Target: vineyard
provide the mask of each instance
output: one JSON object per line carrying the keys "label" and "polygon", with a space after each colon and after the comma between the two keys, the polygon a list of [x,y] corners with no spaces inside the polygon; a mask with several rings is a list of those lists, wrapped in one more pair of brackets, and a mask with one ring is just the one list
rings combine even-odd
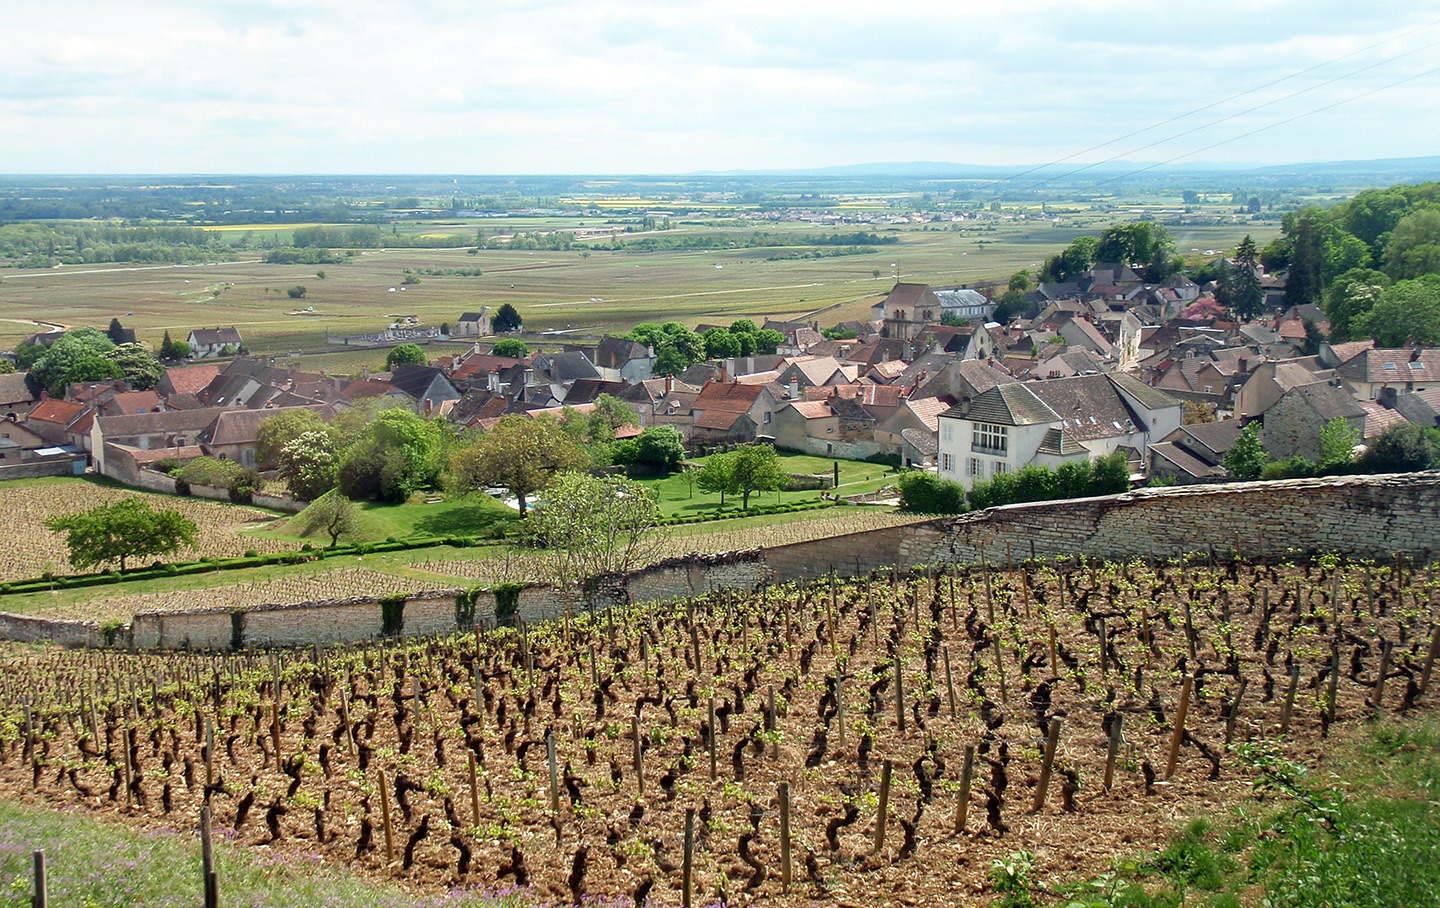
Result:
{"label": "vineyard", "polygon": [[5,514],[9,526],[24,529],[12,534],[7,544],[7,556],[0,564],[0,581],[39,577],[44,573],[72,574],[63,537],[44,528],[47,520],[139,495],[157,506],[180,511],[197,525],[197,546],[180,550],[173,560],[192,560],[241,556],[247,551],[272,552],[298,548],[298,543],[249,537],[238,532],[246,526],[273,519],[273,515],[257,509],[200,499],[157,496],[85,482],[68,480],[61,482],[29,483],[7,483],[0,487],[0,513]]}
{"label": "vineyard", "polygon": [[295,855],[311,854],[436,892],[454,886],[517,887],[562,904],[599,896],[634,904],[867,902],[918,905],[955,903],[986,891],[991,860],[1032,850],[1041,876],[1102,873],[1111,858],[1157,844],[1175,820],[1238,798],[1252,776],[1230,744],[1272,741],[1293,758],[1312,759],[1335,726],[1424,706],[1440,638],[1434,599],[1440,576],[1401,557],[1388,564],[1323,559],[1279,566],[1062,562],[886,575],[708,596],[534,626],[354,648],[203,656],[48,651],[6,658],[0,673],[0,785],[27,798],[121,815],[136,825],[192,825],[207,805],[218,830],[249,846]]}

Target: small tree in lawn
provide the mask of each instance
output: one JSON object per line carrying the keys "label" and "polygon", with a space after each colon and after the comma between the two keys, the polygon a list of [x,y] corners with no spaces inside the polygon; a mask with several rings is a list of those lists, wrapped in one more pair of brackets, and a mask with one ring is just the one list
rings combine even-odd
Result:
{"label": "small tree in lawn", "polygon": [[734,452],[711,455],[694,475],[694,482],[703,492],[720,494],[720,506],[724,507],[726,494],[734,490]]}
{"label": "small tree in lawn", "polygon": [[330,538],[330,548],[336,547],[341,536],[353,536],[358,532],[360,525],[360,513],[356,503],[342,494],[339,489],[333,488],[311,503],[302,514],[303,532],[324,531]]}
{"label": "small tree in lawn", "polygon": [[732,487],[742,495],[742,509],[748,509],[748,500],[753,491],[772,491],[784,488],[790,480],[781,465],[779,457],[772,445],[766,444],[745,445],[730,454],[733,458]]}
{"label": "small tree in lawn", "polygon": [[1222,465],[1233,479],[1247,481],[1259,478],[1269,460],[1268,454],[1260,440],[1255,425],[1251,424],[1243,429],[1235,442],[1222,458]]}
{"label": "small tree in lawn", "polygon": [[503,485],[516,495],[521,516],[525,515],[528,497],[545,488],[558,473],[589,468],[590,458],[582,447],[566,433],[554,419],[509,415],[500,418],[492,428],[455,450],[451,456],[451,470],[462,486],[476,488],[492,485]]}
{"label": "small tree in lawn", "polygon": [[658,526],[661,513],[652,491],[641,485],[617,476],[599,478],[578,471],[558,474],[545,490],[545,501],[532,509],[525,522],[526,538],[542,551],[546,580],[559,589],[573,589],[588,579],[605,573],[629,571],[653,560],[663,539]]}
{"label": "small tree in lawn", "polygon": [[48,529],[65,534],[69,560],[74,567],[83,568],[117,561],[122,572],[127,569],[127,560],[132,557],[140,558],[173,553],[183,545],[194,545],[197,531],[196,524],[178,511],[166,509],[157,511],[141,498],[129,496],[119,501],[77,513],[50,518],[45,524]]}

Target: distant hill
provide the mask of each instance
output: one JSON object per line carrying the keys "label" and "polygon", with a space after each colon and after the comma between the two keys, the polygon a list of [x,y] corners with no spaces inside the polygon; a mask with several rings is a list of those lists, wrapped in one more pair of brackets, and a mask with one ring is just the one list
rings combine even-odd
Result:
{"label": "distant hill", "polygon": [[[795,169],[754,171],[727,171],[733,174],[833,177],[863,177],[867,176],[994,179],[1025,172],[1027,179],[1040,179],[1066,174],[1081,168],[1089,175],[1127,173],[1145,168],[1148,173],[1172,175],[1200,175],[1222,173],[1231,175],[1323,177],[1329,175],[1349,177],[1392,177],[1397,180],[1440,178],[1440,155],[1420,157],[1262,165],[1253,163],[1195,162],[1156,165],[1152,162],[1112,161],[1091,166],[1079,161],[1049,164],[986,165],[927,161],[866,163]],[[721,173],[707,170],[706,175]]]}

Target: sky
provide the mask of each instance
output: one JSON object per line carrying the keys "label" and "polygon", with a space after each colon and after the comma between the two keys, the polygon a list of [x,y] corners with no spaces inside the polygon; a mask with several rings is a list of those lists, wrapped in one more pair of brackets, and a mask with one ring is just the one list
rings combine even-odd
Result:
{"label": "sky", "polygon": [[7,8],[0,65],[0,173],[689,173],[694,171],[795,169],[879,162],[937,161],[1012,166],[1059,160],[1290,163],[1440,154],[1440,50],[1440,4],[1431,0],[984,0],[425,0],[52,0]]}

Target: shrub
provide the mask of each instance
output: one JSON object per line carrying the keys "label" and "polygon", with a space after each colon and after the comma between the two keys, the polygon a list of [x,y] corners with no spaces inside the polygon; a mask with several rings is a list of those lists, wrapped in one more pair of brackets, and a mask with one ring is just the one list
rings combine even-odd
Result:
{"label": "shrub", "polygon": [[940,478],[928,472],[918,471],[904,474],[898,482],[902,508],[917,513],[950,514],[962,513],[965,508],[965,497],[963,488],[960,484]]}

